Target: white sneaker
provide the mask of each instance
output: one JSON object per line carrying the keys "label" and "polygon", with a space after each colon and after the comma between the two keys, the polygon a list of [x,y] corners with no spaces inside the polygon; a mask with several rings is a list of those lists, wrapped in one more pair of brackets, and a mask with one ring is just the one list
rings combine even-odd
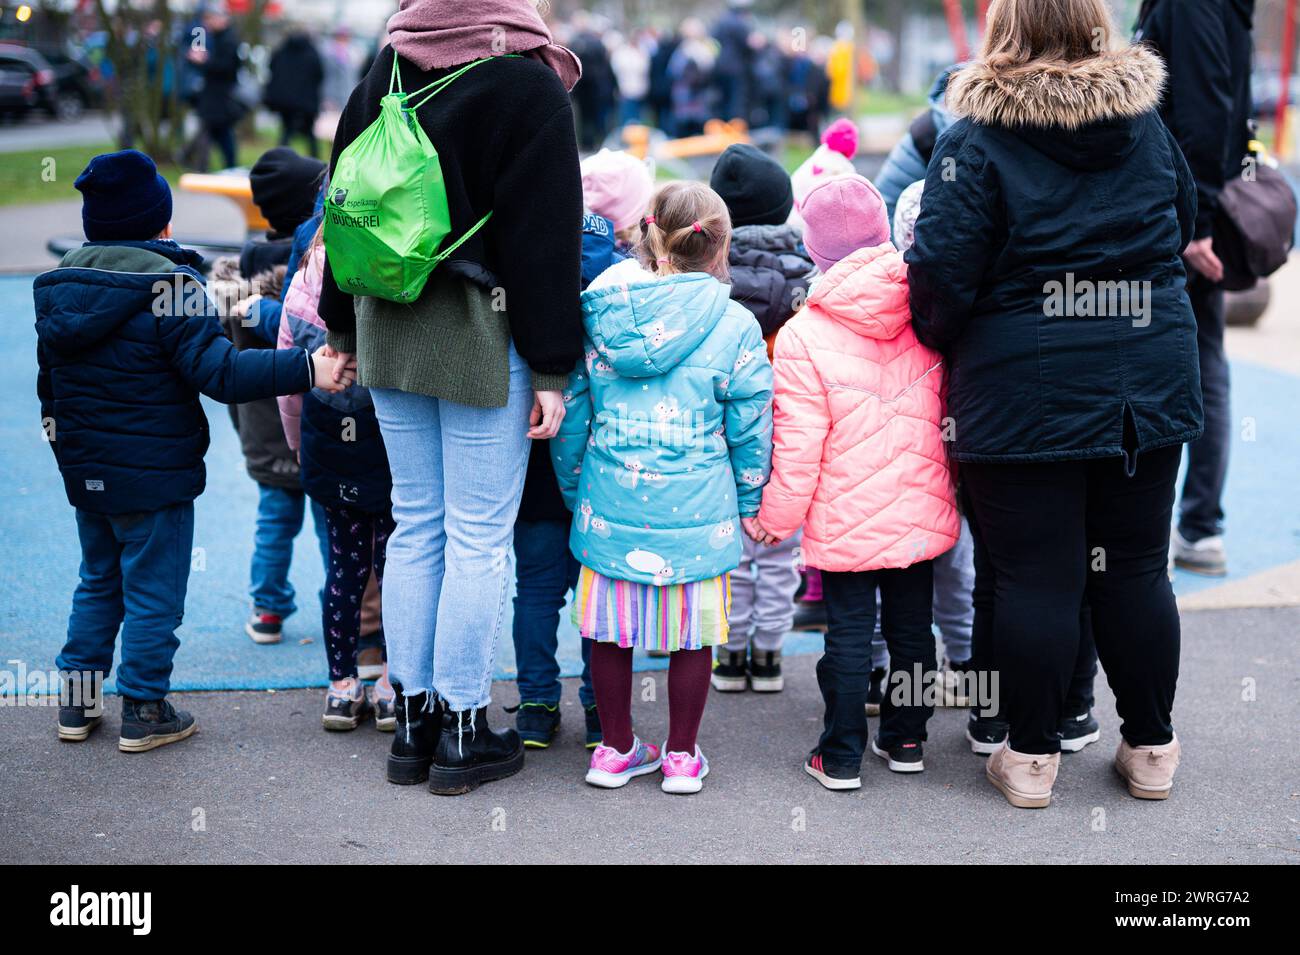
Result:
{"label": "white sneaker", "polygon": [[1174,565],[1184,570],[1201,575],[1218,577],[1227,575],[1225,546],[1222,535],[1215,535],[1201,539],[1193,543],[1185,540],[1175,527],[1171,534],[1171,553]]}

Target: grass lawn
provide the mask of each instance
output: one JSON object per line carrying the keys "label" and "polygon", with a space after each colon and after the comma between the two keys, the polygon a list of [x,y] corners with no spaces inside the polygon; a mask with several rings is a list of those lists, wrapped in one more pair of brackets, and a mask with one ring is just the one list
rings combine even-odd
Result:
{"label": "grass lawn", "polygon": [[[72,184],[92,157],[98,154],[115,150],[116,144],[107,141],[96,144],[0,153],[0,205],[32,204],[80,198]],[[260,133],[239,143],[238,157],[240,165],[251,166],[262,152],[277,143],[272,135]],[[159,170],[174,187],[183,170],[175,164],[163,164]],[[45,172],[53,160],[52,177]]]}

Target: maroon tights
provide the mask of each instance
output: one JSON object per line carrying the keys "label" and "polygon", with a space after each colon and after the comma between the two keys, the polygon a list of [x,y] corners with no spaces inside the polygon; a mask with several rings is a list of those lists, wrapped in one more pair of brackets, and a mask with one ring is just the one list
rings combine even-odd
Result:
{"label": "maroon tights", "polygon": [[[631,710],[633,649],[598,641],[593,644],[590,660],[590,672],[605,744],[624,754],[631,748],[633,741]],[[668,675],[669,720],[668,751],[694,753],[698,731],[707,699],[712,665],[712,648],[704,647],[696,650],[679,650],[671,653]]]}

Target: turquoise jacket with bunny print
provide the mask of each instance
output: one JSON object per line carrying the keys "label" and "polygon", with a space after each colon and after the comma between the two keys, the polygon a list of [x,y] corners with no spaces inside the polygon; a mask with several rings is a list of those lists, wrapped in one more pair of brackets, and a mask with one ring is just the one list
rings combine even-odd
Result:
{"label": "turquoise jacket with bunny print", "polygon": [[552,448],[558,482],[574,517],[570,539],[572,554],[584,565],[613,579],[660,585],[706,580],[736,568],[741,558],[741,517],[756,516],[770,466],[772,423],[772,373],[759,325],[748,310],[729,299],[730,288],[706,273],[687,273],[658,278],[630,260],[609,268],[582,295],[585,332],[585,360],[573,373],[565,393],[566,414]]}

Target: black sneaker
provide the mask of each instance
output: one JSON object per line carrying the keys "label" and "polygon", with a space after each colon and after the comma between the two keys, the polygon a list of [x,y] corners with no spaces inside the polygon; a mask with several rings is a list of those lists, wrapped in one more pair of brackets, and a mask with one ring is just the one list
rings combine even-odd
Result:
{"label": "black sneaker", "polygon": [[255,643],[263,645],[280,643],[282,637],[282,619],[280,615],[260,610],[255,608],[245,625],[245,632]]}
{"label": "black sneaker", "polygon": [[943,706],[948,707],[966,708],[973,704],[970,694],[975,687],[977,672],[969,660],[962,663],[955,663],[945,658],[941,671],[943,694]]}
{"label": "black sneaker", "polygon": [[367,718],[372,711],[372,707],[360,682],[354,679],[353,688],[358,692],[354,698],[349,691],[339,692],[327,688],[325,709],[322,718],[323,728],[329,731],[352,731]]}
{"label": "black sneaker", "polygon": [[989,755],[996,751],[1007,739],[1009,732],[1009,723],[993,718],[981,717],[972,711],[967,720],[966,737],[971,745],[972,752],[978,755]]}
{"label": "black sneaker", "polygon": [[803,770],[826,788],[833,791],[854,790],[861,788],[860,774],[849,769],[824,765],[821,753],[814,750],[805,761]]}
{"label": "black sneaker", "polygon": [[193,716],[186,711],[174,709],[166,699],[148,701],[132,700],[123,698],[121,732],[118,748],[123,752],[143,752],[185,739],[197,732],[197,725]]}
{"label": "black sneaker", "polygon": [[781,653],[777,651],[755,651],[751,659],[749,668],[751,689],[756,692],[779,692],[783,690],[784,684],[781,666]]}
{"label": "black sneaker", "polygon": [[102,720],[103,708],[102,689],[97,688],[88,675],[86,679],[74,678],[63,680],[58,717],[58,738],[63,741],[78,742],[86,740]]}
{"label": "black sneaker", "polygon": [[886,761],[889,769],[894,772],[901,773],[916,773],[924,770],[923,759],[923,747],[921,742],[916,740],[902,742],[895,744],[886,750],[879,745],[877,737],[872,740],[871,749],[874,754]]}
{"label": "black sneaker", "polygon": [[522,702],[514,707],[506,707],[505,712],[516,714],[516,729],[525,746],[535,748],[548,748],[557,734],[561,720],[560,706],[534,702]]}
{"label": "black sneaker", "polygon": [[719,649],[711,674],[711,686],[720,692],[740,692],[746,690],[748,685],[747,659],[745,651],[731,651],[724,647]]}
{"label": "black sneaker", "polygon": [[1090,710],[1076,716],[1067,716],[1062,719],[1059,731],[1061,752],[1077,752],[1100,739],[1100,730],[1098,721],[1094,718]]}
{"label": "black sneaker", "polygon": [[441,727],[429,773],[429,790],[439,795],[455,795],[467,793],[483,783],[508,777],[518,772],[524,764],[524,744],[513,728],[494,733],[488,724],[487,707],[471,712],[443,711]]}
{"label": "black sneaker", "polygon": [[888,671],[884,668],[877,668],[872,670],[870,674],[865,709],[866,715],[870,717],[879,716],[881,705],[883,701],[883,686]]}
{"label": "black sneaker", "polygon": [[584,707],[585,723],[585,748],[592,751],[601,743],[603,736],[601,724],[596,705],[592,704]]}
{"label": "black sneaker", "polygon": [[796,604],[796,610],[792,625],[792,629],[796,631],[824,631],[827,627],[824,601],[801,601]]}
{"label": "black sneaker", "polygon": [[441,722],[442,704],[440,700],[431,700],[428,691],[413,695],[404,695],[401,683],[394,682],[396,717],[394,738],[386,764],[386,777],[391,784],[406,785],[420,783],[427,779]]}

